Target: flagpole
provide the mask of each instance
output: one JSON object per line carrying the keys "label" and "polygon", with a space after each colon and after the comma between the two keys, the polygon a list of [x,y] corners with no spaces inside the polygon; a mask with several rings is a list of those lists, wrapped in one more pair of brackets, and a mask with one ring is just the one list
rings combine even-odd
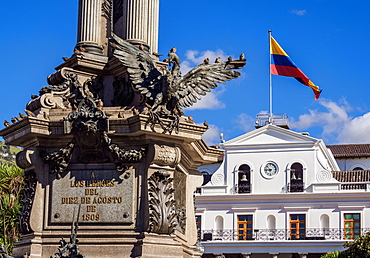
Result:
{"label": "flagpole", "polygon": [[271,48],[271,36],[272,30],[268,30],[269,46],[269,123],[272,123],[272,89],[272,80],[271,65],[272,61]]}

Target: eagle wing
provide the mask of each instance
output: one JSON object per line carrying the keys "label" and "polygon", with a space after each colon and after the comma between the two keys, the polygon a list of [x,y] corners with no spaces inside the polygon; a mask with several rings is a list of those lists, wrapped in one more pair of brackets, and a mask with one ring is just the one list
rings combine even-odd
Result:
{"label": "eagle wing", "polygon": [[144,95],[152,101],[158,93],[162,91],[161,79],[163,75],[159,71],[156,67],[154,62],[150,55],[129,42],[124,40],[113,34],[110,41],[113,49],[113,55],[127,68],[127,72],[130,80],[135,88],[143,95]]}
{"label": "eagle wing", "polygon": [[225,83],[230,80],[238,78],[240,76],[240,72],[232,70],[241,68],[245,65],[245,61],[232,61],[230,62],[225,62],[209,64],[204,63],[199,65],[191,70],[184,76],[179,80],[179,87],[176,92],[176,96],[178,100],[179,105],[184,108],[191,106],[199,100],[205,95],[213,89],[217,87],[218,83]]}

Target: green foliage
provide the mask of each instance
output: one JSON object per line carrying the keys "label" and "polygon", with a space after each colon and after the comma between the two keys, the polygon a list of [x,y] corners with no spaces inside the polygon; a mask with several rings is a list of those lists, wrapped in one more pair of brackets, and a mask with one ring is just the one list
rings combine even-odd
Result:
{"label": "green foliage", "polygon": [[23,170],[15,165],[11,165],[0,163],[0,238],[1,243],[5,243],[8,251],[10,254],[15,242],[19,239],[18,225],[17,223],[19,212],[21,205],[21,193],[24,183]]}
{"label": "green foliage", "polygon": [[352,242],[346,242],[344,245],[347,249],[340,252],[339,251],[335,251],[327,254],[321,257],[322,258],[370,258],[370,232],[367,232],[367,233],[358,237]]}
{"label": "green foliage", "polygon": [[340,257],[351,258],[355,258],[359,257],[364,258],[370,258],[370,232],[367,232],[367,233],[356,238],[353,242],[349,242],[345,243],[344,247],[348,248],[340,253],[344,256]]}
{"label": "green foliage", "polygon": [[339,258],[340,252],[338,251],[335,251],[328,253],[320,257],[323,258]]}

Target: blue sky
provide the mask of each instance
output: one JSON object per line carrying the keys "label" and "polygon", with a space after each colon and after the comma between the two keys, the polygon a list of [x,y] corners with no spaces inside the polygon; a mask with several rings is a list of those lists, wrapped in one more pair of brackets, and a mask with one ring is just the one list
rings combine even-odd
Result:
{"label": "blue sky", "polygon": [[[274,37],[297,65],[312,81],[323,89],[320,101],[314,101],[314,95],[311,89],[300,84],[292,78],[273,76],[273,113],[286,113],[289,117],[291,130],[310,132],[312,137],[324,139],[326,144],[350,143],[370,143],[370,74],[368,70],[370,31],[370,0],[349,1],[339,0],[287,0],[283,1],[265,0],[238,0],[234,1],[214,0],[194,0],[178,1],[160,0],[159,52],[165,56],[174,45],[181,59],[183,72],[199,64],[208,56],[213,61],[218,55],[225,59],[229,56],[237,57],[244,52],[248,64],[241,70],[242,76],[238,79],[221,86],[192,108],[186,111],[186,115],[192,115],[196,122],[201,123],[205,120],[212,126],[204,137],[210,145],[219,142],[219,133],[223,131],[226,141],[254,129],[255,115],[269,110],[269,55],[267,31],[271,28]],[[71,55],[76,41],[77,15],[78,0],[48,1],[35,0],[31,1],[3,1],[0,22],[0,47],[2,54],[0,61],[0,83],[3,94],[0,117],[2,121],[11,119],[24,109],[32,94],[37,94],[40,88],[47,85],[46,78],[62,61],[61,57]]]}

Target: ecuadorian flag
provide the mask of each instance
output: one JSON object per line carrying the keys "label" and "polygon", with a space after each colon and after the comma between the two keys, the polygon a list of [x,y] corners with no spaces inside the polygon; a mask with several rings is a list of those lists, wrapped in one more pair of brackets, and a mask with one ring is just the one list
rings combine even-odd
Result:
{"label": "ecuadorian flag", "polygon": [[272,36],[270,36],[270,42],[271,66],[271,74],[285,76],[289,77],[293,77],[301,83],[305,85],[311,87],[314,92],[315,96],[315,100],[319,100],[318,99],[322,90],[311,81],[294,63],[286,53],[280,46]]}

